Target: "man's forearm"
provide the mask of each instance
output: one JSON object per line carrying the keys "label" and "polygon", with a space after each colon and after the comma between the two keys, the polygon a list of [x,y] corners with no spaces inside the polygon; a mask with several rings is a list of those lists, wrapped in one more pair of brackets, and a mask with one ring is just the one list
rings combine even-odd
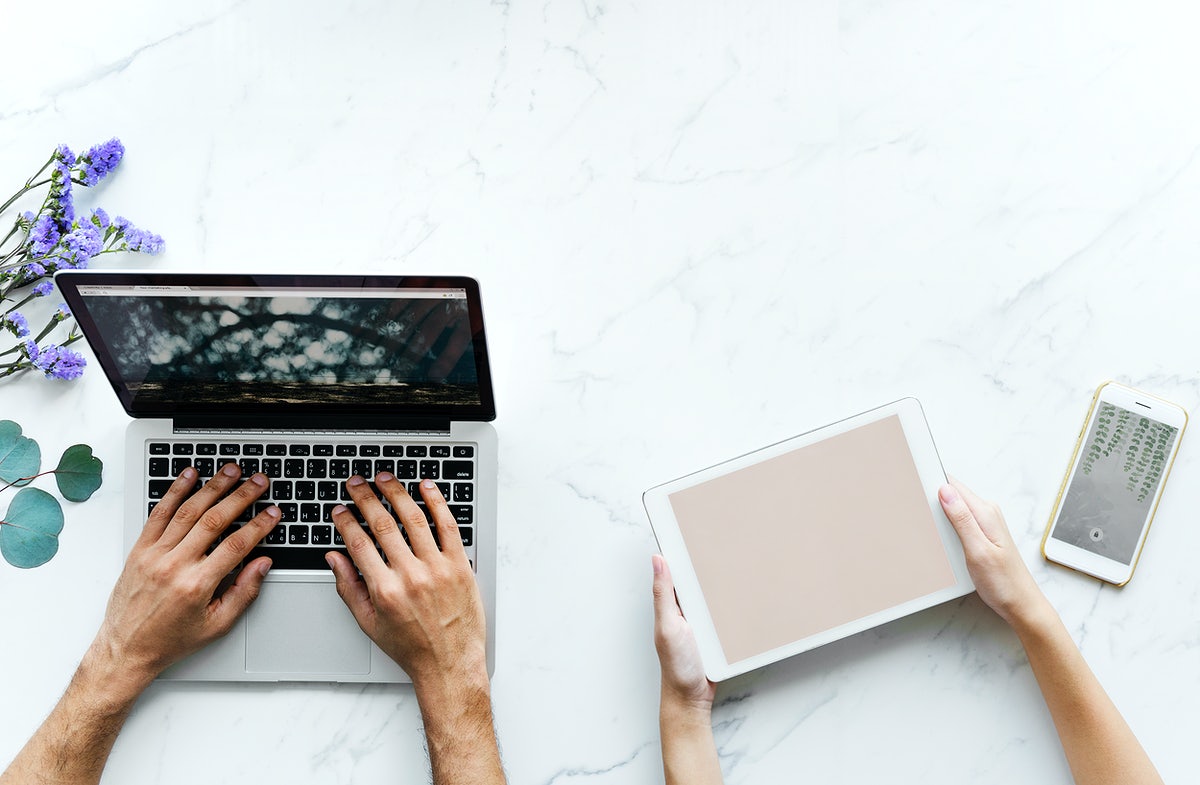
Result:
{"label": "man's forearm", "polygon": [[30,739],[0,778],[0,785],[79,785],[98,783],[115,740],[138,696],[148,682],[121,671],[98,646],[93,646],[85,656],[64,695],[46,720]]}
{"label": "man's forearm", "polygon": [[1038,605],[1012,624],[1019,636],[1054,722],[1075,781],[1080,785],[1098,785],[1109,783],[1128,785],[1161,785],[1162,780],[1135,736],[1083,658],[1081,653],[1053,608],[1046,602]]}
{"label": "man's forearm", "polygon": [[424,725],[434,785],[503,785],[506,781],[500,759],[487,677],[485,672],[482,677],[463,682],[435,686],[419,685],[416,691]]}
{"label": "man's forearm", "polygon": [[665,779],[666,785],[720,785],[723,779],[711,726],[711,709],[706,710],[677,700],[665,691],[660,702],[660,735]]}

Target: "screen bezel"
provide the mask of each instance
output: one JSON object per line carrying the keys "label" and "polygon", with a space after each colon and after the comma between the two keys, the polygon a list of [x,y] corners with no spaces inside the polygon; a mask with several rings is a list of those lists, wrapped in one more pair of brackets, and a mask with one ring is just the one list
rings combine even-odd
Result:
{"label": "screen bezel", "polygon": [[126,412],[134,418],[248,416],[319,418],[326,419],[348,414],[346,404],[187,404],[138,402],[124,384],[79,290],[83,286],[180,286],[285,289],[341,289],[351,296],[356,289],[375,288],[393,288],[400,294],[406,289],[461,288],[466,292],[480,400],[479,405],[406,405],[398,402],[355,405],[353,416],[377,417],[387,420],[446,418],[462,421],[492,421],[496,416],[478,281],[464,276],[312,275],[242,274],[71,270],[57,272],[54,278],[92,351]]}
{"label": "screen bezel", "polygon": [[[1118,586],[1124,586],[1131,579],[1139,560],[1187,425],[1188,415],[1182,407],[1147,393],[1109,380],[1097,388],[1083,426],[1078,436],[1069,467],[1059,491],[1041,545],[1043,556],[1048,560]],[[1099,413],[1103,402],[1146,416],[1153,421],[1177,428],[1178,432],[1164,470],[1155,489],[1154,498],[1142,523],[1130,564],[1105,557],[1053,537],[1061,516],[1063,504],[1082,461],[1084,443]]]}
{"label": "screen bezel", "polygon": [[[643,493],[643,500],[659,549],[670,565],[680,609],[693,628],[708,679],[718,682],[818,647],[964,595],[974,590],[959,540],[941,507],[937,494],[946,477],[920,403],[914,398],[906,398],[780,442],[652,488]],[[674,492],[697,485],[787,452],[808,446],[893,415],[898,416],[943,547],[956,582],[947,588],[893,606],[861,618],[746,658],[731,662],[726,657],[669,498]]]}

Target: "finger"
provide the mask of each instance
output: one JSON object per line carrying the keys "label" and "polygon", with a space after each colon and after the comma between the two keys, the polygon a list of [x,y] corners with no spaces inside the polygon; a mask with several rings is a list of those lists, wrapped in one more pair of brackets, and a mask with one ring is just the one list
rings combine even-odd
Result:
{"label": "finger", "polygon": [[467,560],[458,525],[434,480],[426,479],[420,482],[420,492],[436,526],[443,555],[466,564]]}
{"label": "finger", "polygon": [[[347,488],[353,500],[368,523],[375,538],[390,562],[395,563],[407,556],[411,556],[395,519],[384,507],[361,476],[356,475],[347,480]],[[376,482],[380,482],[380,477],[376,477]],[[379,476],[391,476],[384,473]]]}
{"label": "finger", "polygon": [[445,346],[438,355],[438,360],[430,367],[429,376],[433,379],[444,379],[454,368],[472,341],[472,335],[469,322],[465,321],[460,322]]}
{"label": "finger", "polygon": [[387,568],[370,535],[365,532],[355,516],[343,505],[338,504],[331,512],[335,526],[345,542],[347,552],[369,585]]}
{"label": "finger", "polygon": [[218,597],[212,601],[210,615],[216,636],[222,636],[228,632],[236,621],[259,595],[263,581],[271,566],[271,560],[267,557],[260,557],[244,567],[239,573],[233,585]]}
{"label": "finger", "polygon": [[654,574],[652,588],[656,624],[660,625],[665,621],[673,616],[682,617],[675,595],[673,582],[669,568],[664,557],[656,553],[652,557],[652,564]]}
{"label": "finger", "polygon": [[277,506],[273,505],[257,515],[244,526],[224,539],[205,560],[205,571],[218,580],[231,571],[249,554],[274,527],[280,520],[281,512]]}
{"label": "finger", "polygon": [[198,476],[196,470],[190,466],[183,470],[170,487],[164,496],[150,513],[138,542],[148,545],[158,541],[161,537],[178,509],[195,487]]}
{"label": "finger", "polygon": [[352,562],[344,555],[338,552],[328,552],[325,557],[334,575],[337,592],[363,630],[367,632],[369,627],[373,628],[374,607],[370,599],[370,594],[366,583]]}
{"label": "finger", "polygon": [[983,545],[986,538],[979,526],[975,516],[963,497],[954,485],[947,483],[939,488],[938,496],[944,512],[955,530],[965,550]]}
{"label": "finger", "polygon": [[421,559],[433,558],[439,551],[425,514],[407,492],[402,483],[396,481],[394,485],[389,484],[389,488],[395,490],[388,496],[407,534],[412,554]]}
{"label": "finger", "polygon": [[162,538],[162,542],[170,547],[175,547],[184,539],[204,513],[218,502],[230,488],[234,486],[241,474],[241,468],[236,463],[227,463],[208,482],[183,503],[173,515]]}
{"label": "finger", "polygon": [[[196,523],[185,536],[179,547],[196,556],[205,553],[217,538],[243,511],[266,491],[269,481],[263,473],[256,473],[248,480],[242,483],[231,493],[203,512]],[[221,475],[228,477],[223,468]]]}
{"label": "finger", "polygon": [[978,526],[982,532],[993,544],[1000,545],[1012,540],[1003,521],[1003,517],[997,505],[980,497],[964,484],[955,478],[951,477],[950,482],[961,495],[975,518]]}

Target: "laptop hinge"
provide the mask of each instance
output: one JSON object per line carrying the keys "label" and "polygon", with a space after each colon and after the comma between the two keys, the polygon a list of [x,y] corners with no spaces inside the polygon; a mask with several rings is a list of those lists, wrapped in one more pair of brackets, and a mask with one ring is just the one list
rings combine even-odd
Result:
{"label": "laptop hinge", "polygon": [[191,431],[267,432],[344,433],[355,432],[374,433],[387,432],[449,434],[452,421],[447,417],[382,417],[378,415],[362,414],[317,415],[309,414],[295,415],[229,414],[220,416],[206,415],[186,415],[173,417],[174,430],[178,432]]}

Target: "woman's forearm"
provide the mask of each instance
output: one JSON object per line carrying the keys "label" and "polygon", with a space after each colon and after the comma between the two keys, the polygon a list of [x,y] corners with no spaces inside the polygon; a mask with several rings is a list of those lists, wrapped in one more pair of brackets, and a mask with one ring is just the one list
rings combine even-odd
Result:
{"label": "woman's forearm", "polygon": [[723,780],[711,724],[711,707],[698,706],[677,699],[664,690],[660,704],[660,732],[665,779],[666,785],[721,785]]}

